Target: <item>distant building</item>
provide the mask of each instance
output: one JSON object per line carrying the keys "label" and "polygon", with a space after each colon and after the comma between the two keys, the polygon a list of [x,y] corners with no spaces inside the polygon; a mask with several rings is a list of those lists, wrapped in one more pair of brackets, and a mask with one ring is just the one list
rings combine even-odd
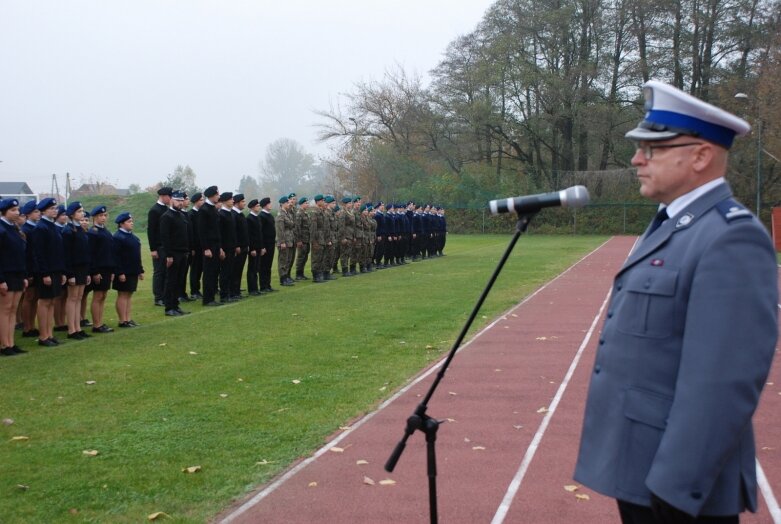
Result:
{"label": "distant building", "polygon": [[106,195],[127,196],[131,195],[129,189],[119,189],[110,184],[104,183],[98,184],[83,184],[78,188],[71,191],[70,196],[71,199],[81,198],[87,196]]}
{"label": "distant building", "polygon": [[0,182],[0,196],[7,198],[14,197],[26,202],[26,201],[37,197],[38,195],[24,182]]}

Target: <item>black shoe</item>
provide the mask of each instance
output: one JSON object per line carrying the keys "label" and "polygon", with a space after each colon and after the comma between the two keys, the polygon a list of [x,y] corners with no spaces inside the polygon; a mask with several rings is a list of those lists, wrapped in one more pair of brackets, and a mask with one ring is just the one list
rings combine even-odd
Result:
{"label": "black shoe", "polygon": [[50,337],[46,340],[53,342],[56,345],[60,345],[60,341],[54,337]]}
{"label": "black shoe", "polygon": [[186,315],[190,314],[190,312],[184,311],[180,308],[176,308],[175,311],[179,313],[181,315]]}
{"label": "black shoe", "polygon": [[281,287],[282,286],[294,286],[294,282],[286,280],[284,280],[280,282]]}
{"label": "black shoe", "polygon": [[189,296],[185,295],[181,296],[183,297],[179,297],[179,301],[182,302],[189,302],[195,300]]}
{"label": "black shoe", "polygon": [[203,298],[202,294],[200,292],[190,293],[190,298],[198,300],[202,300]]}
{"label": "black shoe", "polygon": [[23,337],[27,338],[38,337],[40,334],[38,329],[34,329],[27,331],[23,331],[22,336]]}
{"label": "black shoe", "polygon": [[118,327],[121,328],[130,328],[135,327],[128,321],[124,322],[119,322]]}
{"label": "black shoe", "polygon": [[165,304],[163,300],[155,300],[154,305],[157,306],[165,306]]}
{"label": "black shoe", "polygon": [[92,330],[93,333],[110,333],[114,331],[113,329],[104,324],[102,325],[97,327],[93,327]]}
{"label": "black shoe", "polygon": [[213,301],[204,304],[204,307],[215,307],[222,306],[223,304],[219,302]]}
{"label": "black shoe", "polygon": [[21,348],[16,345],[15,345],[10,348],[14,353],[15,354],[22,354],[27,353],[27,351]]}
{"label": "black shoe", "polygon": [[39,339],[38,341],[38,345],[40,346],[49,347],[55,347],[59,345],[58,343],[50,339],[43,340]]}
{"label": "black shoe", "polygon": [[139,327],[139,324],[134,321],[135,320],[130,319],[130,320],[126,322],[132,327]]}
{"label": "black shoe", "polygon": [[[25,325],[21,322],[15,325],[15,330],[22,330],[24,326]],[[15,347],[17,346],[12,346]]]}
{"label": "black shoe", "polygon": [[249,294],[251,296],[261,296],[262,294],[262,292],[258,290],[252,290],[254,291],[250,291]]}
{"label": "black shoe", "polygon": [[67,335],[67,338],[70,339],[78,340],[82,340],[87,337],[83,337],[81,334],[81,332],[75,332]]}
{"label": "black shoe", "polygon": [[87,319],[82,319],[80,322],[80,327],[90,327],[93,325],[92,322]]}
{"label": "black shoe", "polygon": [[8,347],[0,349],[0,355],[3,356],[12,356],[16,355],[16,354],[11,347]]}
{"label": "black shoe", "polygon": [[173,309],[170,309],[165,311],[165,316],[172,316],[174,317],[181,316],[181,315],[177,310]]}
{"label": "black shoe", "polygon": [[68,327],[67,325],[63,325],[61,326],[55,326],[53,329],[53,331],[62,332],[66,332],[68,331]]}
{"label": "black shoe", "polygon": [[84,331],[82,330],[78,332],[82,337],[86,339],[87,338],[91,338],[91,335],[88,334]]}

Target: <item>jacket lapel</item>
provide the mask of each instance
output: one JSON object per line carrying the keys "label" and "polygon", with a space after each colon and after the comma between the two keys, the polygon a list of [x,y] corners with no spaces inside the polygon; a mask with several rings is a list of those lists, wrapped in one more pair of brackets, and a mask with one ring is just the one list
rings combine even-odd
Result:
{"label": "jacket lapel", "polygon": [[654,252],[667,242],[673,234],[691,227],[697,220],[718,203],[732,196],[731,188],[726,183],[718,186],[694,201],[679,214],[669,219],[652,234],[639,243],[629,257],[619,272],[619,274]]}

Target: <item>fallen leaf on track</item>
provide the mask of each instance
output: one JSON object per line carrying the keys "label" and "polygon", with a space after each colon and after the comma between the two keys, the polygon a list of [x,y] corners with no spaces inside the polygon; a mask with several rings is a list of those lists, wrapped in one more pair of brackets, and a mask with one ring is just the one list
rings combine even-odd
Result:
{"label": "fallen leaf on track", "polygon": [[397,482],[391,479],[384,479],[379,482],[380,485],[384,486],[395,485],[396,483]]}
{"label": "fallen leaf on track", "polygon": [[329,451],[336,453],[343,453],[344,451],[344,449],[340,447],[331,447]]}
{"label": "fallen leaf on track", "polygon": [[575,485],[566,485],[565,484],[564,489],[569,492],[574,492],[578,490],[579,488],[579,486]]}
{"label": "fallen leaf on track", "polygon": [[452,396],[456,396],[457,394],[458,393],[454,392],[450,391],[452,392],[447,393]]}
{"label": "fallen leaf on track", "polygon": [[317,487],[317,482],[310,482],[308,485],[308,487]]}
{"label": "fallen leaf on track", "polygon": [[579,500],[590,500],[590,499],[589,495],[585,494],[576,494],[575,497]]}
{"label": "fallen leaf on track", "polygon": [[487,449],[483,446],[474,446],[473,445],[472,450],[484,450]]}
{"label": "fallen leaf on track", "polygon": [[536,413],[545,413],[549,411],[547,407],[542,407],[536,411],[538,412]]}
{"label": "fallen leaf on track", "polygon": [[368,461],[361,459],[356,461],[356,465],[368,465],[369,463]]}
{"label": "fallen leaf on track", "polygon": [[368,477],[369,476],[364,476],[363,481],[364,484],[371,485],[375,485],[375,481]]}

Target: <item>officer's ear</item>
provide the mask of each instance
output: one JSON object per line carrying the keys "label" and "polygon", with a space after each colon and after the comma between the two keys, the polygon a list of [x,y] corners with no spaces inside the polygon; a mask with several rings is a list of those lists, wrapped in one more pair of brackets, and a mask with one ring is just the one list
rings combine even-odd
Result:
{"label": "officer's ear", "polygon": [[719,146],[710,142],[705,141],[693,148],[691,159],[692,169],[698,174],[709,174],[721,164],[720,159],[726,154],[726,150]]}

